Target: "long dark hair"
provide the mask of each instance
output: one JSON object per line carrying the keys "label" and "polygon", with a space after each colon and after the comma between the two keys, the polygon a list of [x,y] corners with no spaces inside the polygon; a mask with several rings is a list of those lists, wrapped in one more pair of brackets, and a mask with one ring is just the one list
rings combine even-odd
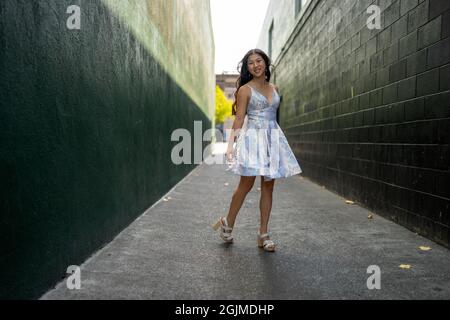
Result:
{"label": "long dark hair", "polygon": [[271,60],[266,53],[259,49],[252,49],[246,53],[243,59],[239,63],[237,69],[240,75],[236,82],[236,87],[237,89],[234,94],[235,98],[234,102],[232,106],[232,115],[235,115],[237,111],[236,109],[237,105],[237,97],[240,87],[244,85],[254,78],[248,70],[247,62],[249,57],[253,54],[259,54],[264,60],[266,65],[266,69],[265,74],[266,81],[270,81],[271,75],[270,66],[271,68]]}

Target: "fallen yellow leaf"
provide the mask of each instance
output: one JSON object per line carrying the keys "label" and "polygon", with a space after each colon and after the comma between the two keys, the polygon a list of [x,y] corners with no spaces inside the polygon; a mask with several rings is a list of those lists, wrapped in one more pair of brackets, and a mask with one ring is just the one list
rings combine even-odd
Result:
{"label": "fallen yellow leaf", "polygon": [[368,219],[373,219],[373,215],[371,214],[369,214],[368,217]]}
{"label": "fallen yellow leaf", "polygon": [[349,204],[354,204],[354,202],[350,200],[346,200],[346,203]]}
{"label": "fallen yellow leaf", "polygon": [[419,246],[420,250],[425,251],[431,250],[431,248],[426,246],[420,246],[420,248]]}
{"label": "fallen yellow leaf", "polygon": [[411,265],[407,264],[401,264],[399,267],[403,269],[410,269],[411,267]]}

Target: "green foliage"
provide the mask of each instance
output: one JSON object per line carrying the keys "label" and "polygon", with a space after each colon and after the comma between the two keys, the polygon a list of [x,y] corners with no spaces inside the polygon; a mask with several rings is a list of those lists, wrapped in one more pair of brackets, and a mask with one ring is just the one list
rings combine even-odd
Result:
{"label": "green foliage", "polygon": [[225,95],[222,89],[217,85],[216,86],[216,94],[215,123],[217,124],[221,124],[223,123],[225,119],[232,116],[232,110],[231,112],[232,105],[232,101],[228,100]]}

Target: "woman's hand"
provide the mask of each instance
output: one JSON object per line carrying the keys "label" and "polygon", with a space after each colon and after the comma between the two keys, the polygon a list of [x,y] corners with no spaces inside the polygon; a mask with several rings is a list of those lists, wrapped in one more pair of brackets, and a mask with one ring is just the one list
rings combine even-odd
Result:
{"label": "woman's hand", "polygon": [[234,155],[234,149],[233,144],[229,143],[231,144],[228,144],[226,155],[226,158],[228,162],[232,162]]}

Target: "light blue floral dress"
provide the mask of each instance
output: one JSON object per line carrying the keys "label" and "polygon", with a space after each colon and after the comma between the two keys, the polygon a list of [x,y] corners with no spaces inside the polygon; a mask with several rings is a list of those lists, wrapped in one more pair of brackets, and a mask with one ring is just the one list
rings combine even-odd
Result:
{"label": "light blue floral dress", "polygon": [[276,120],[277,110],[280,104],[280,98],[276,90],[273,89],[271,104],[263,94],[249,85],[245,84],[251,88],[252,94],[247,109],[247,114],[245,118],[243,128],[239,131],[233,150],[233,159],[227,162],[229,172],[243,176],[264,176],[264,181],[269,181],[278,178],[286,178],[293,175],[300,174],[302,170],[294,155],[282,130],[279,126]]}

